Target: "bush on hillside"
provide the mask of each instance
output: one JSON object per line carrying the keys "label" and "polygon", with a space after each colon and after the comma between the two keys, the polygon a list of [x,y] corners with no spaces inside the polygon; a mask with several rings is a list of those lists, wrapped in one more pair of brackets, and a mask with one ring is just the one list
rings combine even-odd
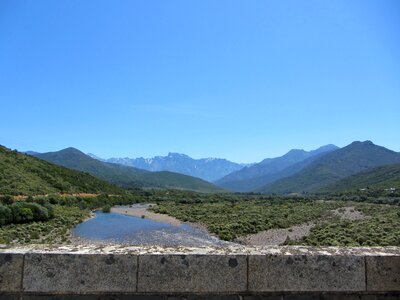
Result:
{"label": "bush on hillside", "polygon": [[11,222],[12,222],[13,218],[12,212],[10,208],[4,205],[1,205],[0,203],[0,226],[7,224]]}

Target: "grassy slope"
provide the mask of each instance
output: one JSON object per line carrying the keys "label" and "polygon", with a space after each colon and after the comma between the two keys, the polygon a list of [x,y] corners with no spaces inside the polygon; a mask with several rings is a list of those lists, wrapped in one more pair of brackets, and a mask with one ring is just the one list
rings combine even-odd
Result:
{"label": "grassy slope", "polygon": [[395,188],[400,189],[400,164],[393,164],[395,165],[390,165],[378,167],[371,170],[366,171],[358,173],[340,180],[320,190],[322,192],[341,193],[353,191],[363,188],[367,187],[374,190],[380,190],[394,187]]}
{"label": "grassy slope", "polygon": [[15,151],[12,151],[0,145],[0,194],[24,194],[28,195],[54,193],[98,193],[102,192],[114,194],[120,194],[126,192],[121,189],[106,182],[100,180],[90,175],[65,168],[50,163]]}
{"label": "grassy slope", "polygon": [[375,145],[368,141],[366,142],[355,142],[345,147],[330,153],[318,159],[298,173],[294,175],[277,181],[264,187],[260,191],[267,193],[278,193],[282,194],[295,192],[299,193],[304,192],[314,192],[341,179],[365,170],[379,166],[397,163],[400,163],[400,154],[382,147]]}
{"label": "grassy slope", "polygon": [[81,171],[87,172],[101,179],[126,188],[145,187],[168,188],[173,188],[194,190],[204,192],[221,192],[223,190],[201,179],[189,176],[171,172],[151,172],[131,167],[110,163],[102,162],[92,158],[78,150],[73,148],[68,148],[60,151],[40,154],[35,154],[36,157],[70,168]]}

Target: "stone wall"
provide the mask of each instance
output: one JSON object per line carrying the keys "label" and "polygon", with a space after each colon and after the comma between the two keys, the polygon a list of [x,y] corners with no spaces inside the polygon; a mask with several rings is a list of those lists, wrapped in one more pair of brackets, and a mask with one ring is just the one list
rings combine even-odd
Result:
{"label": "stone wall", "polygon": [[329,248],[317,249],[298,247],[266,248],[260,249],[242,248],[238,250],[170,249],[166,252],[155,249],[131,248],[114,250],[93,248],[87,251],[58,248],[42,250],[13,248],[0,250],[0,299],[169,299],[328,299],[400,299],[400,252],[398,248],[352,249]]}

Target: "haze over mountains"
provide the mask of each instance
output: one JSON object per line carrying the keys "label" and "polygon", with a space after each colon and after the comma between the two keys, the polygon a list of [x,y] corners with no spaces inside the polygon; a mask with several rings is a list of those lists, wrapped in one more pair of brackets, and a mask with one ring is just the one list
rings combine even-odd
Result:
{"label": "haze over mountains", "polygon": [[356,141],[347,146],[322,156],[311,163],[301,171],[292,176],[286,177],[266,185],[258,190],[259,192],[284,194],[293,193],[316,192],[337,181],[360,172],[363,172],[375,167],[400,163],[400,153],[395,152],[380,146],[375,145],[370,141],[360,142]]}
{"label": "haze over mountains", "polygon": [[307,151],[296,149],[291,150],[283,156],[275,158],[269,158],[265,159],[259,163],[246,167],[241,170],[234,172],[215,182],[219,186],[223,187],[227,189],[239,192],[249,192],[257,189],[268,183],[296,173],[320,156],[327,153],[338,149],[338,147],[334,145],[327,145],[311,151]]}
{"label": "haze over mountains", "polygon": [[[369,141],[363,142],[354,142],[347,146],[342,148],[332,145],[327,145],[311,151],[306,151],[297,149],[291,150],[283,156],[265,159],[259,163],[245,166],[222,159],[205,159],[195,160],[184,154],[170,153],[167,157],[158,156],[152,159],[139,158],[135,159],[111,159],[107,160],[91,157],[74,148],[68,148],[60,151],[45,153],[29,152],[32,156],[69,168],[89,173],[100,179],[124,188],[148,187],[153,188],[169,188],[186,189],[207,192],[256,192],[269,194],[340,193],[369,187],[382,189],[391,188],[400,188],[400,153],[376,145]],[[211,183],[199,178],[194,175],[210,178],[215,178],[230,171],[231,173]],[[177,170],[176,172],[166,171],[153,171],[161,168]],[[147,170],[127,165],[141,166]],[[178,172],[186,173],[194,176],[185,175]]]}
{"label": "haze over mountains", "polygon": [[241,169],[250,164],[241,164],[232,162],[225,159],[213,158],[194,159],[184,154],[176,153],[170,153],[166,156],[158,156],[151,158],[115,158],[103,159],[93,154],[87,154],[96,159],[106,162],[119,164],[133,167],[154,172],[157,171],[167,171],[179,173],[200,178],[212,182],[217,180],[233,172]]}
{"label": "haze over mountains", "polygon": [[162,188],[173,188],[193,190],[205,192],[222,192],[223,188],[219,188],[204,180],[190,176],[166,171],[162,172],[152,172],[128,166],[100,161],[85,154],[77,149],[71,147],[59,151],[44,153],[29,152],[34,156],[52,163],[76,170],[86,172],[98,178],[119,186],[126,188],[151,187]]}

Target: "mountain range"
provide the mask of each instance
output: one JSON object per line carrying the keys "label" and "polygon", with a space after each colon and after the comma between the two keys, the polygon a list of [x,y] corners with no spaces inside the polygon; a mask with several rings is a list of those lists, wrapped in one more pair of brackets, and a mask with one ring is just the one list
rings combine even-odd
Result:
{"label": "mountain range", "polygon": [[217,187],[210,183],[201,179],[177,173],[165,171],[159,172],[152,172],[145,170],[123,165],[101,161],[93,158],[74,148],[70,147],[59,151],[46,153],[28,152],[32,155],[43,160],[72,169],[88,173],[98,178],[124,188],[152,187],[161,188],[172,188],[193,190],[203,192],[224,192],[222,188]]}
{"label": "mountain range", "polygon": [[207,181],[212,182],[217,180],[233,172],[241,169],[250,164],[239,164],[225,159],[213,158],[194,159],[185,154],[175,153],[170,153],[166,156],[156,156],[152,158],[142,158],[144,157],[136,158],[114,158],[104,159],[90,153],[87,154],[91,157],[104,162],[114,163],[154,172],[159,171],[168,171],[187,175],[200,178]]}
{"label": "mountain range", "polygon": [[[306,151],[299,149],[294,149],[282,156],[274,158],[268,158],[256,164],[245,166],[222,159],[205,159],[195,160],[184,154],[171,153],[165,157],[158,156],[152,159],[115,159],[105,160],[98,157],[94,158],[74,148],[68,148],[60,151],[46,153],[28,152],[33,156],[71,169],[86,172],[100,179],[123,188],[149,187],[154,188],[167,188],[186,189],[205,192],[254,192],[270,194],[313,193],[340,193],[369,187],[383,189],[392,187],[399,188],[399,177],[400,153],[388,149],[374,144],[370,141],[361,142],[357,141],[342,148],[332,145],[327,145],[311,151]],[[161,168],[170,168],[192,174],[202,174],[216,178],[231,168],[232,172],[211,183],[196,177],[169,171],[149,171]],[[131,163],[151,170],[147,170],[127,165]],[[209,175],[214,172],[218,175]]]}
{"label": "mountain range", "polygon": [[269,158],[265,159],[261,162],[232,173],[215,182],[216,185],[237,192],[248,192],[256,190],[269,183],[296,173],[302,169],[320,156],[338,149],[338,147],[334,145],[327,145],[311,151],[307,151],[296,149],[291,150],[283,156],[275,158]]}
{"label": "mountain range", "polygon": [[280,194],[301,193],[316,193],[340,180],[346,180],[347,177],[376,167],[400,163],[400,154],[388,149],[374,144],[370,141],[361,142],[357,141],[349,145],[326,154],[313,161],[300,171],[291,176],[286,177],[266,185],[256,190],[265,193],[276,193]]}

